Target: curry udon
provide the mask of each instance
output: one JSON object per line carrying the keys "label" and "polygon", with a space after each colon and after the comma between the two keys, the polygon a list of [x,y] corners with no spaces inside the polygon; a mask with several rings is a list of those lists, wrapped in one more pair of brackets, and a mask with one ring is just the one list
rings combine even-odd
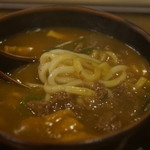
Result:
{"label": "curry udon", "polygon": [[30,87],[29,89],[21,87],[17,85],[0,80],[0,129],[21,138],[38,141],[57,142],[81,141],[94,138],[101,137],[120,130],[136,121],[140,120],[141,116],[150,109],[150,69],[149,64],[142,56],[129,46],[111,37],[98,32],[75,28],[56,27],[54,28],[38,29],[17,34],[1,42],[0,47],[6,51],[18,55],[37,57],[40,61],[25,65],[10,71],[9,74],[14,78]]}

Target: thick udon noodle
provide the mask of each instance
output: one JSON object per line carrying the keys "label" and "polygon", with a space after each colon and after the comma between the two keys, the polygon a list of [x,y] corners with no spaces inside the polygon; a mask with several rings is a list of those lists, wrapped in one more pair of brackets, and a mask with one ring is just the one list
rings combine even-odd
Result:
{"label": "thick udon noodle", "polygon": [[[101,55],[99,59],[96,59],[91,56],[85,54],[81,54],[73,52],[66,50],[59,49],[55,49],[45,53],[41,56],[40,61],[39,72],[39,76],[40,80],[44,83],[44,89],[47,94],[46,95],[46,99],[50,99],[50,94],[62,91],[69,93],[70,93],[83,96],[91,96],[95,94],[94,90],[91,89],[90,86],[93,82],[99,82],[103,84],[107,89],[117,86],[127,78],[127,71],[128,67],[125,65],[120,65],[117,57],[114,52],[108,51],[104,51],[102,55]],[[146,81],[145,77],[141,77],[134,86],[136,87],[144,86],[143,85]],[[114,65],[110,65],[108,59],[112,61],[113,61]]]}

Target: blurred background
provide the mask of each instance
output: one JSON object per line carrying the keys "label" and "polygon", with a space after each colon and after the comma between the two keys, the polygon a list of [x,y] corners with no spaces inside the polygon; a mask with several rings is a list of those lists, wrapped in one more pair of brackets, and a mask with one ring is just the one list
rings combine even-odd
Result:
{"label": "blurred background", "polygon": [[38,6],[48,4],[64,4],[79,5],[83,5],[89,7],[93,7],[96,9],[102,9],[107,11],[120,12],[139,12],[150,13],[150,0],[0,0],[0,7],[3,8],[11,8],[18,9],[22,8]]}

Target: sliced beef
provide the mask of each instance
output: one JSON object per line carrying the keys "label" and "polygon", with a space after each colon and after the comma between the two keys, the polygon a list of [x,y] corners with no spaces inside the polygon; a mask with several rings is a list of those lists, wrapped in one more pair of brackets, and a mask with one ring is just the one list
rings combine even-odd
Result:
{"label": "sliced beef", "polygon": [[101,103],[105,103],[108,99],[108,91],[104,85],[100,83],[96,82],[98,83],[95,83],[91,86],[89,87],[96,92],[96,95],[94,96],[88,97],[84,97],[80,98],[84,100],[81,101],[84,101],[80,104],[84,107],[85,107],[86,110],[93,110],[97,108],[103,104]]}
{"label": "sliced beef", "polygon": [[30,100],[27,104],[28,109],[31,110],[31,111],[34,115],[39,116],[46,115],[52,112],[55,112],[59,110],[68,108],[72,107],[71,96],[72,95],[70,95],[65,92],[58,92],[52,95],[50,100],[48,101],[43,100],[39,101],[35,100],[31,101]]}
{"label": "sliced beef", "polygon": [[64,92],[57,92],[52,95],[51,96],[51,101],[56,102],[65,101],[63,100],[68,101],[69,101],[74,97],[68,93]]}
{"label": "sliced beef", "polygon": [[123,82],[124,83],[119,84],[116,88],[112,90],[114,95],[116,96],[123,95],[127,95],[129,97],[134,97],[135,96],[133,91],[132,87],[129,86],[131,85],[127,85],[127,84]]}
{"label": "sliced beef", "polygon": [[104,99],[108,98],[108,91],[105,86],[101,83],[98,82],[93,85],[92,89],[96,91],[97,97],[99,100],[106,100]]}
{"label": "sliced beef", "polygon": [[121,128],[121,123],[117,117],[113,112],[108,112],[106,113],[102,115],[101,115],[97,121],[94,126],[97,131],[102,131],[109,132],[114,131],[120,128]]}
{"label": "sliced beef", "polygon": [[32,113],[37,116],[40,116],[50,114],[48,113],[52,112],[52,107],[50,106],[52,106],[51,102],[42,100],[42,101],[33,100],[33,101],[28,102],[27,105],[28,109],[31,110]]}
{"label": "sliced beef", "polygon": [[34,100],[27,103],[27,105],[28,109],[32,111],[32,113],[38,116],[46,115],[52,112],[54,112],[58,111],[62,109],[70,109],[79,110],[84,111],[82,110],[87,110],[91,111],[91,110],[95,109],[95,106],[101,105],[102,101],[106,101],[107,97],[108,97],[108,93],[107,89],[103,85],[99,83],[95,83],[90,88],[96,91],[96,96],[92,97],[81,97],[81,100],[83,100],[83,104],[78,104],[76,100],[76,96],[75,95],[64,92],[57,92],[51,95],[51,99],[48,101],[43,100],[41,101]]}

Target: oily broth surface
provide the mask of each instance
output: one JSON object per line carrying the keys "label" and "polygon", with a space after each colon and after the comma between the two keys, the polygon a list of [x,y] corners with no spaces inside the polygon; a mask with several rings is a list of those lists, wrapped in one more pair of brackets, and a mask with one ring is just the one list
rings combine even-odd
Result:
{"label": "oily broth surface", "polygon": [[[129,48],[122,43],[117,40],[113,39],[113,38],[94,31],[91,31],[78,28],[64,28],[58,27],[56,28],[36,29],[32,31],[30,31],[19,33],[8,38],[1,42],[0,46],[1,50],[3,50],[5,46],[14,46],[18,47],[23,46],[27,47],[31,47],[34,49],[27,55],[32,56],[37,56],[39,57],[42,53],[46,51],[54,48],[60,44],[70,41],[75,41],[83,37],[88,37],[85,43],[87,44],[85,45],[96,43],[99,48],[102,49],[113,50],[114,52],[119,51],[119,53],[126,53],[126,55],[130,55],[127,53],[133,53],[132,51],[128,51]],[[59,32],[63,35],[67,35],[63,38],[55,38],[51,36],[48,36],[48,32],[51,31],[57,31],[59,34]],[[68,49],[73,47],[71,46],[67,46],[64,48],[68,47]]]}
{"label": "oily broth surface", "polygon": [[[78,29],[74,29],[74,31],[72,31],[72,28],[48,28],[44,29],[36,29],[31,32],[32,31],[22,32],[24,33],[19,33],[3,41],[1,45],[0,44],[1,49],[4,49],[4,46],[8,45],[11,46],[23,46],[32,47],[33,49],[33,50],[30,54],[29,52],[29,56],[35,56],[39,57],[45,50],[48,50],[63,42],[78,39],[80,35],[83,36],[90,34],[90,32],[85,30]],[[50,30],[60,32],[65,35],[67,32],[67,37],[64,39],[58,39],[48,36],[47,35],[47,34]]]}
{"label": "oily broth surface", "polygon": [[[80,29],[74,28],[54,28],[52,29],[38,29],[33,31],[29,31],[24,33],[20,33],[14,36],[9,38],[0,45],[0,47],[4,47],[4,45],[29,46],[33,47],[33,50],[30,54],[30,56],[35,56],[39,57],[46,49],[51,49],[59,44],[72,40],[80,39],[82,37],[87,36],[89,37],[86,42],[90,44],[95,42],[98,48],[104,50],[110,50],[117,54],[122,63],[128,66],[134,66],[139,69],[135,69],[135,79],[143,73],[142,71],[147,69],[148,71],[145,75],[149,81],[150,79],[149,72],[149,65],[147,61],[136,52],[132,49],[126,45],[112,38],[99,33]],[[99,118],[98,115],[103,116],[109,120],[114,116],[107,115],[107,112],[113,112],[118,115],[117,119],[121,119],[115,124],[114,122],[111,133],[112,132],[119,130],[132,122],[136,121],[140,119],[144,112],[142,107],[145,102],[144,98],[140,95],[133,97],[127,97],[123,94],[116,95],[118,96],[110,100],[102,101],[99,103],[100,107],[96,110],[91,113],[91,112],[84,110],[73,109],[76,115],[76,118],[82,122],[86,126],[85,131],[88,133],[92,134],[92,136],[87,136],[87,138],[91,138],[108,134],[108,132],[104,130],[98,132],[93,129],[93,126]],[[33,95],[44,96],[44,92],[39,90],[30,90],[13,85],[0,80],[1,87],[0,90],[0,108],[0,129],[10,132],[12,134],[16,134],[19,124],[25,119],[34,115],[31,111],[24,106],[23,101],[27,95]],[[38,63],[36,64],[33,63],[23,67],[19,68],[12,72],[12,77],[18,79],[24,83],[28,82],[40,84],[38,76]],[[46,35],[49,30],[54,30],[61,33],[61,34],[66,35],[65,39],[56,39],[52,37],[46,36]],[[33,132],[32,138],[27,132],[24,136],[23,134],[17,136],[40,140],[44,140],[48,137],[43,137],[39,135],[38,139],[36,134],[35,136]],[[104,121],[107,125],[107,120],[106,123],[103,119],[100,121]],[[69,48],[71,47],[70,45],[68,49],[73,50]],[[85,136],[82,140],[86,139]],[[149,88],[148,86],[143,88]],[[105,130],[108,130],[107,126]],[[149,96],[149,92],[147,95]],[[11,124],[11,126],[8,125]]]}

